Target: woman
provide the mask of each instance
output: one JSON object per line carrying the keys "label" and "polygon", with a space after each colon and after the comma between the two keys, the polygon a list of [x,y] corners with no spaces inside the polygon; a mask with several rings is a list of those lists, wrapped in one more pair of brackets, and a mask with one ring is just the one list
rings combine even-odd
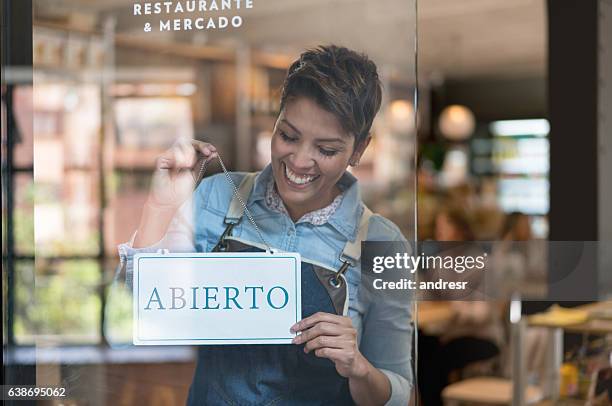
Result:
{"label": "woman", "polygon": [[[302,259],[302,320],[290,328],[298,334],[293,345],[229,346],[201,346],[189,398],[189,404],[406,404],[409,398],[411,375],[410,359],[412,330],[409,299],[405,303],[376,301],[362,289],[358,249],[360,240],[405,240],[396,226],[381,216],[371,214],[361,201],[357,180],[345,170],[349,165],[356,166],[371,140],[370,128],[381,103],[381,88],[375,64],[366,57],[344,47],[326,46],[304,52],[290,67],[282,91],[279,115],[275,124],[271,148],[271,163],[255,176],[231,172],[230,177],[239,189],[258,229],[246,218],[224,173],[203,180],[194,193],[192,205],[188,200],[203,159],[209,161],[216,157],[216,147],[202,142],[179,143],[159,158],[150,194],[133,245],[123,245],[120,250],[129,270],[133,253],[153,251],[172,245],[175,250],[208,252],[218,250],[262,250],[262,236],[275,250],[300,252]],[[347,294],[338,294],[336,289],[343,284]],[[192,227],[189,217],[196,219]]]}
{"label": "woman", "polygon": [[[519,212],[513,212],[507,215],[499,235],[499,241],[494,247],[492,260],[495,267],[495,284],[501,297],[510,297],[513,293],[522,291],[527,286],[535,288],[546,286],[547,254],[547,246],[545,241],[541,239],[533,239],[529,216]],[[530,309],[534,305],[526,302],[526,308]]]}
{"label": "woman", "polygon": [[[439,326],[438,335],[419,334],[419,391],[424,405],[429,406],[443,405],[441,394],[444,387],[448,385],[451,372],[462,369],[471,363],[489,359],[499,354],[503,331],[501,324],[499,306],[493,302],[481,300],[460,301],[451,292],[438,299],[449,300],[448,305],[452,314],[445,326]],[[474,241],[474,234],[468,218],[464,211],[455,207],[445,207],[437,213],[434,220],[436,241],[454,242],[465,241]],[[476,286],[482,282],[476,272],[467,272],[455,275],[446,273],[436,274],[434,279],[445,274],[444,279],[457,278]],[[479,255],[478,251],[473,252],[473,247],[459,245],[444,251],[444,255]],[[478,288],[469,294],[473,298],[478,298]]]}

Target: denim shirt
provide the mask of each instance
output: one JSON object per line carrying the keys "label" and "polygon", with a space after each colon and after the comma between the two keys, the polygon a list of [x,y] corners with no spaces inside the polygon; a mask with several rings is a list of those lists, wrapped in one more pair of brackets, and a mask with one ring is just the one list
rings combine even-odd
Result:
{"label": "denim shirt", "polygon": [[[266,188],[272,177],[272,170],[269,164],[256,178],[252,192],[246,204],[267,243],[274,249],[286,252],[300,252],[303,261],[338,270],[342,264],[340,256],[347,241],[354,241],[357,236],[359,222],[364,208],[356,178],[346,171],[337,184],[343,195],[341,203],[325,224],[315,225],[306,221],[293,222],[289,216],[269,208],[265,202]],[[391,396],[387,405],[406,405],[410,397],[412,382],[411,353],[412,345],[411,302],[409,297],[404,301],[374,299],[367,289],[360,288],[361,271],[358,263],[348,269],[346,275],[349,291],[348,315],[358,334],[359,349],[368,361],[387,376],[391,385]],[[155,252],[161,249],[177,252],[210,252],[217,243],[226,226],[224,220],[233,196],[233,188],[222,173],[204,179],[197,188],[190,201],[184,204],[172,221],[164,238],[153,246],[133,249],[130,242],[119,246],[120,259],[126,266],[126,283],[131,284],[133,255],[137,253]],[[367,241],[406,241],[397,226],[382,216],[374,214],[370,220],[367,237]],[[245,216],[232,231],[232,238],[260,247],[265,247],[250,221]],[[240,184],[244,173],[234,172],[229,173],[236,185]]]}

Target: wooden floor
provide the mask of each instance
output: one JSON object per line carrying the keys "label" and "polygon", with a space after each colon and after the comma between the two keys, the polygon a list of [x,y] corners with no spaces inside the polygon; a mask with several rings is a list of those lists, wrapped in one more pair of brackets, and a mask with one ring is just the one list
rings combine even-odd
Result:
{"label": "wooden floor", "polygon": [[67,366],[62,367],[62,376],[64,384],[69,390],[69,396],[61,400],[39,401],[36,405],[89,406],[133,406],[137,405],[160,406],[185,405],[194,370],[195,364],[188,362],[170,362],[168,363],[152,363]]}

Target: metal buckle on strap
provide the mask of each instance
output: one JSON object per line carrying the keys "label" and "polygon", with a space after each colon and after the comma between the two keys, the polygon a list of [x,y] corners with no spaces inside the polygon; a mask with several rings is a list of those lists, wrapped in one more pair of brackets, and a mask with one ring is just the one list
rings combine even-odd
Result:
{"label": "metal buckle on strap", "polygon": [[343,264],[342,265],[338,271],[334,276],[330,277],[329,282],[332,287],[337,288],[341,287],[343,282],[341,278],[341,276],[345,274],[351,264],[347,261],[343,260]]}
{"label": "metal buckle on strap", "polygon": [[227,242],[225,241],[226,237],[232,236],[231,235],[232,231],[234,227],[237,223],[229,223],[227,227],[225,229],[219,240],[215,246],[212,250],[212,252],[223,252],[227,250]]}

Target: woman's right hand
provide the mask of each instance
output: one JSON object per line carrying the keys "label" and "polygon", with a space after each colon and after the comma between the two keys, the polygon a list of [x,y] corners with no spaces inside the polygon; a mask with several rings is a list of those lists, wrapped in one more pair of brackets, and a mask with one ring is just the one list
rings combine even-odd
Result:
{"label": "woman's right hand", "polygon": [[169,149],[156,159],[156,165],[147,202],[150,207],[164,209],[178,209],[190,196],[194,189],[203,162],[213,160],[217,155],[217,150],[212,144],[194,140],[179,140]]}

